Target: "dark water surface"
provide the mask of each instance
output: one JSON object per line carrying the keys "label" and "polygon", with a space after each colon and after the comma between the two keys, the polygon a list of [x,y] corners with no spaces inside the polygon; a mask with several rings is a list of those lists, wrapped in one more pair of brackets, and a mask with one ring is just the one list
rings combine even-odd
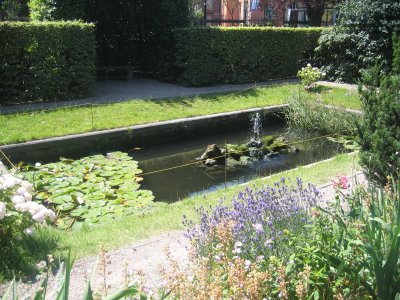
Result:
{"label": "dark water surface", "polygon": [[[225,143],[234,144],[240,144],[248,142],[250,138],[249,127],[242,130],[234,130],[211,135],[201,136],[194,131],[192,137],[177,141],[144,147],[132,149],[133,146],[123,142],[101,147],[95,144],[91,145],[84,145],[63,150],[61,155],[68,158],[78,159],[90,155],[115,151],[128,152],[133,158],[139,162],[139,166],[143,171],[142,187],[153,191],[157,201],[174,202],[186,197],[211,191],[248,181],[261,176],[267,176],[274,173],[329,158],[341,151],[338,145],[323,138],[294,145],[301,151],[297,153],[290,153],[253,163],[248,166],[227,171],[226,184],[224,168],[209,170],[199,167],[197,163],[175,169],[175,167],[196,162],[196,158],[200,157],[209,144],[216,144],[222,148]],[[40,162],[45,163],[56,161],[59,156],[49,147],[41,151],[36,151],[20,155],[14,162],[23,161],[30,163]],[[280,135],[285,133],[285,127],[283,123],[264,126],[262,135]],[[298,141],[302,138],[293,138],[289,141]],[[156,173],[146,174],[156,171]],[[164,169],[174,168],[169,170]]]}
{"label": "dark water surface", "polygon": [[[249,130],[242,130],[228,133],[190,139],[163,145],[153,146],[129,153],[139,162],[139,166],[144,172],[142,187],[153,191],[157,201],[174,202],[185,197],[216,190],[225,187],[225,172],[223,168],[212,170],[201,168],[197,164],[145,175],[148,173],[194,162],[205,150],[208,144],[216,144],[221,147],[226,143],[236,144],[248,142],[249,138]],[[294,145],[301,151],[297,153],[290,153],[250,164],[249,166],[227,171],[227,186],[243,183],[258,177],[268,175],[299,166],[308,164],[332,157],[340,151],[338,145],[323,138]],[[283,134],[285,130],[284,125],[270,125],[263,130],[263,135]]]}

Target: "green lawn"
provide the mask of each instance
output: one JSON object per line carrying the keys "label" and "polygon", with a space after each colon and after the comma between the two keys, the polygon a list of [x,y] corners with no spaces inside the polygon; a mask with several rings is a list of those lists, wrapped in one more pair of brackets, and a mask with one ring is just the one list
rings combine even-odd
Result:
{"label": "green lawn", "polygon": [[[37,112],[9,115],[0,115],[0,145],[34,140],[51,137],[60,136],[134,125],[168,120],[186,117],[190,117],[273,105],[285,103],[291,93],[299,91],[299,85],[282,85],[278,86],[261,87],[240,92],[182,98],[167,100],[134,100],[121,103],[88,107],[67,108],[44,112]],[[326,103],[351,108],[360,108],[360,103],[357,93],[337,88],[328,88],[322,87],[320,96],[314,96],[315,98],[319,97]]]}
{"label": "green lawn", "polygon": [[[108,250],[130,244],[138,240],[169,231],[182,230],[182,216],[185,214],[190,217],[194,217],[194,207],[201,205],[214,205],[223,197],[229,200],[235,194],[240,190],[244,190],[245,185],[229,187],[227,190],[221,190],[201,196],[192,197],[173,204],[156,203],[156,207],[150,212],[145,215],[139,216],[132,216],[123,218],[110,223],[106,223],[91,227],[87,227],[67,232],[54,229],[47,229],[41,232],[41,235],[51,240],[56,240],[58,243],[58,251],[65,252],[69,247],[78,258],[96,254],[98,250],[99,245],[105,245]],[[289,178],[294,182],[297,177],[302,178],[305,183],[310,182],[316,185],[320,185],[333,179],[336,175],[351,174],[359,168],[356,154],[347,155],[343,154],[335,157],[331,160],[318,163],[310,167],[301,167],[273,175],[266,179],[258,179],[248,183],[246,185],[251,185],[272,184],[277,181],[282,177]]]}

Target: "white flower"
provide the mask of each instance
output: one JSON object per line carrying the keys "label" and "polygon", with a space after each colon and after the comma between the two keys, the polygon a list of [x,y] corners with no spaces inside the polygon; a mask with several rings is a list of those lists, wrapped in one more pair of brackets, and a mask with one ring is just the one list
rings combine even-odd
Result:
{"label": "white flower", "polygon": [[239,241],[235,243],[234,248],[238,248],[242,247],[243,243],[242,245],[242,242]]}
{"label": "white flower", "polygon": [[28,202],[29,204],[29,212],[32,216],[36,214],[41,211],[44,206],[40,205],[35,202]]}
{"label": "white flower", "polygon": [[15,178],[11,175],[9,174],[7,174],[3,176],[3,181],[2,183],[3,187],[7,189],[8,188],[13,188],[16,184],[16,178]]}
{"label": "white flower", "polygon": [[254,228],[257,234],[260,234],[264,232],[263,225],[259,223],[255,224],[253,224],[253,228]]}
{"label": "white flower", "polygon": [[29,192],[25,192],[23,195],[26,201],[28,202],[32,201],[32,196]]}
{"label": "white flower", "polygon": [[311,64],[309,63],[308,62],[307,67],[311,67]]}
{"label": "white flower", "polygon": [[32,189],[32,184],[27,181],[22,181],[21,186],[25,188],[27,191],[31,191]]}
{"label": "white flower", "polygon": [[78,196],[77,199],[77,201],[80,205],[84,203],[84,201],[82,197]]}
{"label": "white flower", "polygon": [[33,236],[35,232],[33,228],[31,227],[29,227],[25,229],[24,232],[25,234],[29,236]]}
{"label": "white flower", "polygon": [[0,202],[0,220],[4,219],[5,216],[7,211],[6,210],[6,204],[4,202]]}
{"label": "white flower", "polygon": [[36,164],[35,162],[35,167],[37,168],[41,166],[41,163],[37,162]]}
{"label": "white flower", "polygon": [[24,197],[19,195],[16,195],[12,197],[11,200],[14,204],[17,204],[26,202]]}
{"label": "white flower", "polygon": [[249,269],[251,265],[251,261],[250,260],[246,260],[245,263],[245,269]]}
{"label": "white flower", "polygon": [[55,221],[56,217],[56,215],[52,210],[48,209],[46,209],[45,214],[45,216],[49,218],[52,222]]}
{"label": "white flower", "polygon": [[25,212],[29,211],[30,207],[30,203],[19,203],[15,205],[15,209],[21,212]]}
{"label": "white flower", "polygon": [[40,223],[44,223],[45,219],[45,211],[42,210],[32,216],[32,219],[37,222]]}
{"label": "white flower", "polygon": [[27,192],[26,188],[22,186],[18,188],[16,192],[17,195],[22,195],[20,196],[24,195],[25,192]]}

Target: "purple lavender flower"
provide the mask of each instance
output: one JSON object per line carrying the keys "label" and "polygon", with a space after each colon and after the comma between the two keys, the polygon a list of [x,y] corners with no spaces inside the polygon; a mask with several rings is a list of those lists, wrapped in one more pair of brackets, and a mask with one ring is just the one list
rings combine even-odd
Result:
{"label": "purple lavender flower", "polygon": [[215,233],[215,228],[224,221],[234,221],[233,238],[236,243],[234,249],[234,254],[254,262],[258,256],[280,255],[284,251],[288,251],[287,242],[287,236],[282,233],[286,230],[294,234],[302,232],[304,226],[309,222],[308,213],[322,201],[320,191],[312,185],[305,185],[301,179],[297,179],[295,187],[291,187],[288,179],[283,178],[280,182],[275,183],[273,187],[268,186],[247,188],[232,199],[231,203],[227,206],[222,200],[214,209],[201,207],[196,210],[200,220],[198,225],[184,217],[184,225],[188,227],[187,237],[195,243],[199,255],[207,255],[208,251],[212,251],[212,245],[207,245]]}

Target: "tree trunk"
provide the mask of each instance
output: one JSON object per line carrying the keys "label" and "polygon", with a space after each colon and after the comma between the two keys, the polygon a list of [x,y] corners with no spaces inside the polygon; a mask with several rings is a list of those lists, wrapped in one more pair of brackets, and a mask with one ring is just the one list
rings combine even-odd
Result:
{"label": "tree trunk", "polygon": [[310,26],[315,27],[320,27],[322,23],[322,19],[324,12],[324,7],[322,6],[307,5],[307,14],[310,21]]}

